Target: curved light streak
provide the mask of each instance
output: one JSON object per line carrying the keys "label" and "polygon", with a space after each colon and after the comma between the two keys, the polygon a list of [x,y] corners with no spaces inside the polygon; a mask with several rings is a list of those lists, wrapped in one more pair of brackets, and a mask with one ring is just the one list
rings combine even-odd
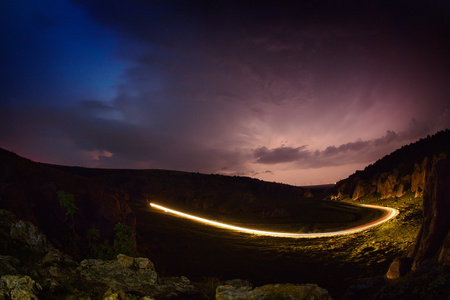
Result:
{"label": "curved light streak", "polygon": [[360,205],[363,206],[385,211],[386,215],[375,221],[355,227],[339,231],[318,233],[300,233],[278,232],[259,230],[236,226],[223,223],[203,218],[188,214],[165,207],[154,203],[150,203],[150,206],[154,208],[176,216],[188,219],[212,226],[244,233],[265,236],[289,238],[314,238],[329,237],[341,235],[345,235],[357,233],[379,225],[392,219],[399,214],[399,210],[387,207],[372,205]]}

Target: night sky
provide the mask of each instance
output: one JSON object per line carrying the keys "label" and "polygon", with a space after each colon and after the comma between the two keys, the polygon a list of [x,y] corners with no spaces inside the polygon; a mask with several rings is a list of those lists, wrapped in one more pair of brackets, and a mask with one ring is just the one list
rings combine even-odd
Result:
{"label": "night sky", "polygon": [[54,0],[43,1],[1,0],[0,8],[0,146],[35,161],[75,166],[111,168],[153,168],[247,176],[297,185],[328,183],[342,179],[400,147],[450,127],[450,1],[128,1]]}

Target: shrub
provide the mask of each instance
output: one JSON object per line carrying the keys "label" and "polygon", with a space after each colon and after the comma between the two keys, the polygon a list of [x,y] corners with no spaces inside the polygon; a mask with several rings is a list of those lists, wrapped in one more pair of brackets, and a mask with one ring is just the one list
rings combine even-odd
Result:
{"label": "shrub", "polygon": [[74,215],[78,210],[78,208],[75,203],[75,197],[73,194],[67,193],[61,190],[60,189],[57,193],[58,200],[61,206],[61,207],[65,208],[66,212],[66,215],[70,215],[71,223],[70,225],[71,229],[71,233],[69,236],[70,247],[72,250],[72,255],[77,256],[79,250],[77,246],[79,238],[79,237],[76,232],[75,227]]}
{"label": "shrub", "polygon": [[123,254],[131,256],[135,254],[136,246],[133,229],[129,226],[120,222],[115,225],[114,230],[116,232],[114,241],[113,246],[115,254]]}

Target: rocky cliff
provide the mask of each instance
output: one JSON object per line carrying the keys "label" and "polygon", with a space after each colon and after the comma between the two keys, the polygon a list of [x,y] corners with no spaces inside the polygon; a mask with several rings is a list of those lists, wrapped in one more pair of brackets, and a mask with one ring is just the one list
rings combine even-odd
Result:
{"label": "rocky cliff", "polygon": [[386,277],[395,283],[381,290],[377,299],[448,299],[450,288],[450,221],[449,217],[450,207],[450,159],[445,159],[438,162],[432,170],[425,187],[423,199],[424,215],[423,222],[415,242],[407,253],[402,257],[398,257],[391,265],[386,275]]}
{"label": "rocky cliff", "polygon": [[368,196],[382,199],[400,197],[410,192],[414,198],[422,197],[425,185],[433,167],[438,161],[446,157],[450,157],[450,130],[445,130],[402,148],[368,166],[362,171],[358,171],[352,175],[336,184],[336,190],[333,199],[341,199],[350,198],[354,201]]}
{"label": "rocky cliff", "polygon": [[414,243],[404,255],[395,259],[391,264],[384,278],[380,277],[366,279],[351,287],[347,293],[347,299],[376,299],[380,300],[393,299],[448,299],[450,288],[450,221],[449,217],[450,207],[450,159],[443,159],[438,161],[430,172],[423,193],[423,221]]}

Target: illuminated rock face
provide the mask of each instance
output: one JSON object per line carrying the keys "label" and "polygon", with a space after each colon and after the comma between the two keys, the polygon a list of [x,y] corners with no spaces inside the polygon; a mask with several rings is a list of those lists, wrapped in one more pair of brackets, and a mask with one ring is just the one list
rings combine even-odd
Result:
{"label": "illuminated rock face", "polygon": [[386,276],[389,279],[396,279],[401,277],[405,275],[410,271],[411,265],[411,259],[406,257],[407,258],[401,257],[397,257],[391,264],[387,273]]}
{"label": "illuminated rock face", "polygon": [[357,200],[363,197],[373,195],[377,195],[382,199],[400,197],[410,190],[413,193],[415,198],[422,197],[426,182],[431,172],[432,167],[443,157],[440,156],[434,156],[430,158],[425,157],[423,161],[414,164],[414,168],[408,173],[401,173],[395,165],[389,172],[378,173],[370,179],[360,179],[365,176],[362,172],[356,173],[347,179],[342,181],[337,184],[337,193],[336,198],[341,199],[346,197],[350,197],[354,200]]}
{"label": "illuminated rock face", "polygon": [[235,280],[228,282],[224,285],[218,286],[216,290],[216,300],[227,300],[274,299],[310,299],[325,300],[332,299],[328,293],[328,291],[315,284],[305,284],[301,285],[289,284],[270,284],[252,289],[251,285],[240,280]]}
{"label": "illuminated rock face", "polygon": [[415,270],[427,260],[435,260],[442,264],[450,264],[450,239],[449,235],[450,219],[447,217],[450,210],[450,159],[445,159],[438,162],[433,169],[425,187],[423,203],[424,213],[424,219],[413,247],[407,254],[407,257],[395,259],[391,265],[386,275],[390,279],[396,279],[401,277],[410,271]]}
{"label": "illuminated rock face", "polygon": [[448,239],[450,223],[449,213],[450,209],[450,159],[445,159],[437,163],[434,168],[425,187],[423,204],[424,212],[424,219],[413,249],[407,256],[413,258],[412,270],[417,269],[424,261],[432,259],[439,259],[444,263],[448,263],[449,244]]}
{"label": "illuminated rock face", "polygon": [[[450,159],[443,159],[436,164],[431,172],[426,184],[423,197],[424,217],[419,233],[413,246],[405,257],[395,259],[386,275],[387,279],[399,279],[399,283],[391,286],[386,287],[380,291],[375,299],[448,299],[448,293],[450,286],[450,275],[448,270],[448,266],[450,262],[450,240],[449,236],[450,220],[449,216],[450,208]],[[408,273],[408,276],[401,277]]]}

